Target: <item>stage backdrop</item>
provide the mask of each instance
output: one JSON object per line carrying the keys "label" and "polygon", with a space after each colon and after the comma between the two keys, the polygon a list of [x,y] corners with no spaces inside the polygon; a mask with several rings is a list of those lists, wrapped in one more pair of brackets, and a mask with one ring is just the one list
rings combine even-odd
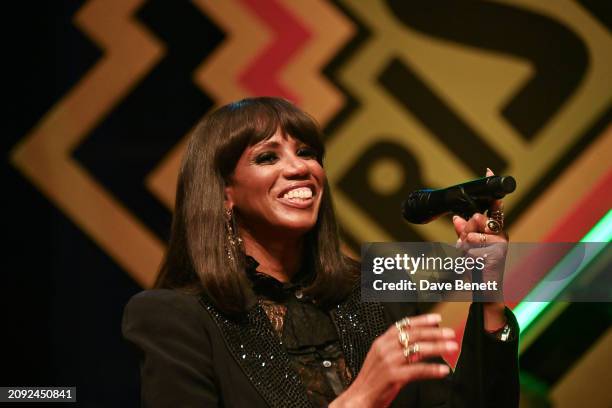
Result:
{"label": "stage backdrop", "polygon": [[[401,222],[399,204],[411,189],[441,187],[484,175],[486,167],[516,178],[519,188],[506,199],[507,228],[514,242],[577,242],[595,228],[611,228],[603,219],[612,207],[612,13],[606,1],[546,1],[534,0],[405,2],[400,0],[197,0],[191,1],[93,0],[37,3],[9,10],[4,35],[14,73],[4,78],[9,88],[8,136],[4,138],[5,220],[10,242],[3,257],[8,284],[4,310],[8,343],[1,385],[76,385],[82,406],[135,406],[138,399],[138,362],[120,338],[121,310],[131,295],[152,285],[168,238],[177,171],[189,132],[209,109],[243,97],[261,95],[285,96],[315,116],[325,130],[326,166],[347,252],[358,253],[362,241],[455,241],[449,218],[418,227]],[[553,304],[532,316],[521,347],[523,406],[611,406],[612,397],[604,385],[612,352],[611,309],[609,304]],[[432,304],[451,326],[462,327],[467,304]],[[597,268],[612,268],[611,259],[599,259]]]}

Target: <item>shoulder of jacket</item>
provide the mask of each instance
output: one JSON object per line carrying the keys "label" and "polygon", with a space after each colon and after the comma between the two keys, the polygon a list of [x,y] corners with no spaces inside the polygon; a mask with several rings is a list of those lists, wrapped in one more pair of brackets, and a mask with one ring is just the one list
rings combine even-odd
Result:
{"label": "shoulder of jacket", "polygon": [[138,293],[131,298],[126,306],[126,311],[133,313],[167,313],[178,312],[186,314],[196,312],[201,312],[202,308],[199,302],[200,296],[198,295],[185,293],[178,290],[168,289],[150,289]]}

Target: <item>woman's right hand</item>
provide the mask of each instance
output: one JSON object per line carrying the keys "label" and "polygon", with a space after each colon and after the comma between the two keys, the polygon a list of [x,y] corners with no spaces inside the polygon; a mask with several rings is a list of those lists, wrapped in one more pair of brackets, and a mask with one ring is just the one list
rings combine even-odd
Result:
{"label": "woman's right hand", "polygon": [[454,331],[449,328],[443,328],[437,327],[442,318],[437,313],[410,317],[410,325],[403,329],[409,336],[409,343],[410,347],[418,343],[418,353],[405,357],[404,348],[399,339],[399,329],[394,325],[374,341],[367,355],[363,365],[358,375],[350,386],[336,399],[330,404],[330,408],[347,407],[386,407],[393,401],[403,386],[410,382],[421,380],[443,378],[450,372],[450,368],[443,364],[420,362],[425,358],[442,355],[458,349]]}

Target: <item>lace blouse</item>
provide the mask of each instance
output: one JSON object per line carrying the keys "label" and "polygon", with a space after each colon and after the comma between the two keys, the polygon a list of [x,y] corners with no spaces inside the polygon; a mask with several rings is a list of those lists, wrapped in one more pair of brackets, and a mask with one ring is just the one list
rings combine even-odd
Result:
{"label": "lace blouse", "polygon": [[276,334],[280,337],[289,357],[292,367],[298,374],[306,390],[309,399],[314,406],[325,406],[337,397],[351,382],[352,374],[346,364],[335,326],[329,314],[318,307],[302,293],[301,288],[304,287],[309,275],[302,271],[292,283],[283,283],[257,270],[258,264],[254,258],[247,256],[247,273],[252,283],[258,302],[266,313]]}

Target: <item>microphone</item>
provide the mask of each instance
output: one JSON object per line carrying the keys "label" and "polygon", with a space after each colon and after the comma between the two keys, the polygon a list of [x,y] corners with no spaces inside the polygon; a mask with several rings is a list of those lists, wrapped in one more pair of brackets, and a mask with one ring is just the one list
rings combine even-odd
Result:
{"label": "microphone", "polygon": [[402,205],[402,215],[409,223],[424,224],[442,215],[450,212],[460,215],[467,220],[476,212],[482,213],[490,207],[494,200],[503,198],[507,194],[512,193],[516,187],[516,180],[511,176],[489,176],[437,190],[427,189],[417,190],[410,193]]}

